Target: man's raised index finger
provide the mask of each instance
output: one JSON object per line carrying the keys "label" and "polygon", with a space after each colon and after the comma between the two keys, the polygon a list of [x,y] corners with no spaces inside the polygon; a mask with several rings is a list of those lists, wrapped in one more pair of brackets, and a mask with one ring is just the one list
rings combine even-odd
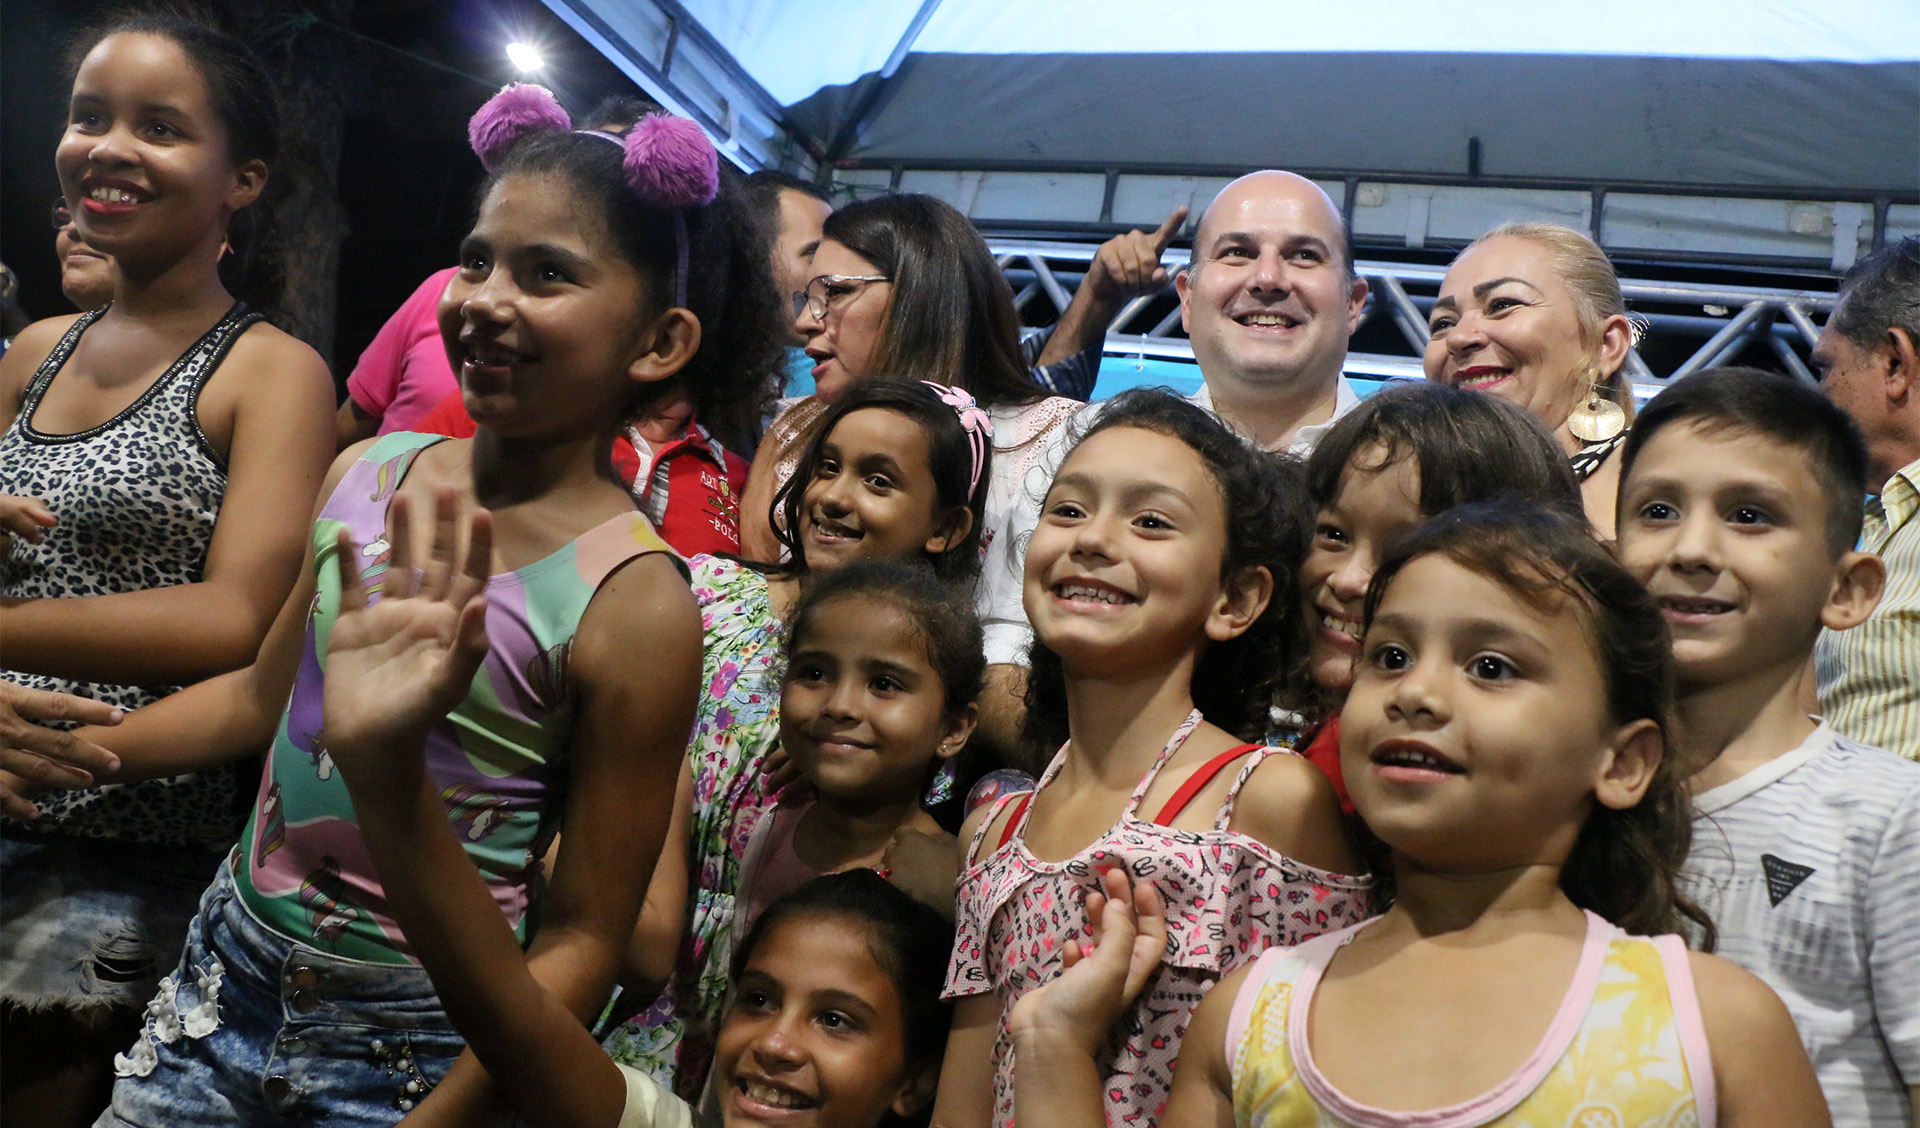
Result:
{"label": "man's raised index finger", "polygon": [[1157,229],[1154,235],[1156,254],[1164,251],[1185,221],[1189,213],[1189,209],[1185,204],[1176,208],[1166,221]]}

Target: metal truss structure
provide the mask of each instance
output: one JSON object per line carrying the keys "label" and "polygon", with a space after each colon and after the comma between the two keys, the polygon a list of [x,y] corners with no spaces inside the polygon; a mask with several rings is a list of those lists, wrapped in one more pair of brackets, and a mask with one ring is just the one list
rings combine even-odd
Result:
{"label": "metal truss structure", "polygon": [[[1810,381],[1814,378],[1801,354],[1818,339],[1817,317],[1823,319],[1834,303],[1833,291],[1622,278],[1622,290],[1645,335],[1626,363],[1640,395],[1651,395],[1672,380],[1702,368],[1727,363],[1753,345],[1768,350],[1781,368]],[[1350,374],[1381,379],[1421,377],[1421,355],[1428,341],[1427,317],[1445,270],[1441,267],[1363,259],[1354,265],[1371,287],[1361,326],[1384,317],[1397,332],[1369,337],[1403,345],[1405,352],[1349,352],[1346,368]],[[1055,311],[1064,310],[1097,249],[1096,244],[989,237],[989,245],[1014,289],[1016,305],[1026,314],[1042,297]],[[1109,329],[1105,351],[1111,355],[1193,361],[1191,346],[1181,331],[1178,305],[1168,309],[1169,290],[1135,299],[1120,311]],[[1668,371],[1656,374],[1641,358],[1657,342],[1669,356],[1684,350],[1684,359]],[[1186,267],[1188,252],[1171,247],[1162,258],[1171,273]]]}
{"label": "metal truss structure", "polygon": [[[1372,289],[1347,370],[1358,377],[1418,377],[1427,316],[1444,270],[1433,263],[1502,221],[1543,220],[1586,231],[1624,267],[1623,291],[1645,334],[1627,362],[1639,392],[1650,395],[1673,378],[1739,357],[1811,378],[1804,357],[1833,301],[1837,279],[1858,257],[1920,231],[1920,189],[1850,195],[1737,185],[1532,181],[1480,176],[1470,153],[1468,176],[1306,170],[1340,207]],[[1243,168],[1069,167],[1026,165],[984,168],[963,161],[867,162],[847,155],[939,0],[923,0],[874,84],[855,105],[849,129],[822,148],[797,143],[786,127],[786,111],[677,0],[544,0],[547,6],[668,108],[699,121],[742,169],[779,168],[815,177],[841,201],[901,191],[930,193],[951,203],[986,233],[1030,323],[1046,324],[1066,307],[1100,240],[1131,227],[1151,230],[1177,205],[1190,208],[1186,239],[1202,207]],[[1106,339],[1108,354],[1192,361],[1170,292],[1138,299],[1121,311]],[[1186,252],[1175,247],[1165,255],[1170,269],[1185,266]],[[1640,272],[1713,281],[1635,277]]]}

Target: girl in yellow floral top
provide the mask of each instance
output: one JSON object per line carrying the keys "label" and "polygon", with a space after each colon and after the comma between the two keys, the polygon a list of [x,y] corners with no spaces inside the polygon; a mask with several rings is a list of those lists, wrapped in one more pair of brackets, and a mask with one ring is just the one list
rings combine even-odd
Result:
{"label": "girl in yellow floral top", "polygon": [[[1452,510],[1411,535],[1378,568],[1366,603],[1364,644],[1342,720],[1342,764],[1355,802],[1382,854],[1393,906],[1376,920],[1264,955],[1207,996],[1188,1031],[1164,1126],[1247,1124],[1272,1128],[1499,1128],[1829,1124],[1816,1080],[1782,1003],[1754,976],[1709,955],[1688,954],[1674,933],[1683,916],[1711,928],[1675,891],[1673,877],[1688,848],[1688,805],[1662,739],[1673,675],[1657,606],[1585,531],[1566,518],[1510,501]],[[1096,1125],[1101,1102],[1091,1053],[1164,947],[1165,911],[1155,890],[1112,873],[1088,911],[1102,921],[1091,955],[1015,1009],[1017,1119],[1034,1125]]]}

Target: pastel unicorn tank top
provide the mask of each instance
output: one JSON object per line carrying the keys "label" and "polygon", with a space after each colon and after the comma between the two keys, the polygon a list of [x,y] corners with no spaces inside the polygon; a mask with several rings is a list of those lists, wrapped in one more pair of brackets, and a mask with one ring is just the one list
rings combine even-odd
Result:
{"label": "pastel unicorn tank top", "polygon": [[[672,551],[637,511],[612,518],[532,564],[490,577],[485,588],[489,650],[465,699],[429,733],[425,755],[449,822],[510,924],[524,943],[529,889],[560,806],[576,705],[567,678],[568,653],[580,619],[605,576],[639,555]],[[365,559],[360,566],[374,600],[388,562],[387,509],[416,455],[446,437],[397,432],[381,437],[344,475],[311,529],[319,585],[308,614],[304,649],[294,688],[271,747],[255,807],[240,844],[234,879],[240,896],[258,920],[293,940],[348,958],[388,964],[417,963],[388,909],[348,794],[327,751],[321,708],[329,638],[341,605],[336,536],[345,527]]]}

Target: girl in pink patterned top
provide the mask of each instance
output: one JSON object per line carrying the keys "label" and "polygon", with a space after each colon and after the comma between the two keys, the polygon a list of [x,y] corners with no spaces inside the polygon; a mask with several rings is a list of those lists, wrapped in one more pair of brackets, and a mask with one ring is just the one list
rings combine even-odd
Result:
{"label": "girl in pink patterned top", "polygon": [[1357,875],[1331,786],[1311,764],[1240,740],[1266,731],[1277,678],[1290,660],[1296,601],[1271,596],[1291,589],[1304,538],[1298,467],[1250,450],[1204,412],[1166,393],[1144,391],[1118,396],[1060,468],[1028,549],[1024,601],[1036,634],[1028,699],[1030,737],[1063,747],[1033,793],[1007,798],[975,815],[962,835],[972,840],[958,891],[956,947],[946,990],[958,1003],[933,1122],[954,1128],[1012,1124],[1014,1063],[1006,1019],[1018,998],[1061,972],[1067,943],[1089,936],[1084,899],[1115,866],[1155,882],[1170,904],[1167,951],[1135,1005],[1111,1030],[1099,1056],[1109,1125],[1150,1125],[1158,1117],[1187,1020],[1213,982],[1265,949],[1343,927],[1368,916],[1370,881]]}

